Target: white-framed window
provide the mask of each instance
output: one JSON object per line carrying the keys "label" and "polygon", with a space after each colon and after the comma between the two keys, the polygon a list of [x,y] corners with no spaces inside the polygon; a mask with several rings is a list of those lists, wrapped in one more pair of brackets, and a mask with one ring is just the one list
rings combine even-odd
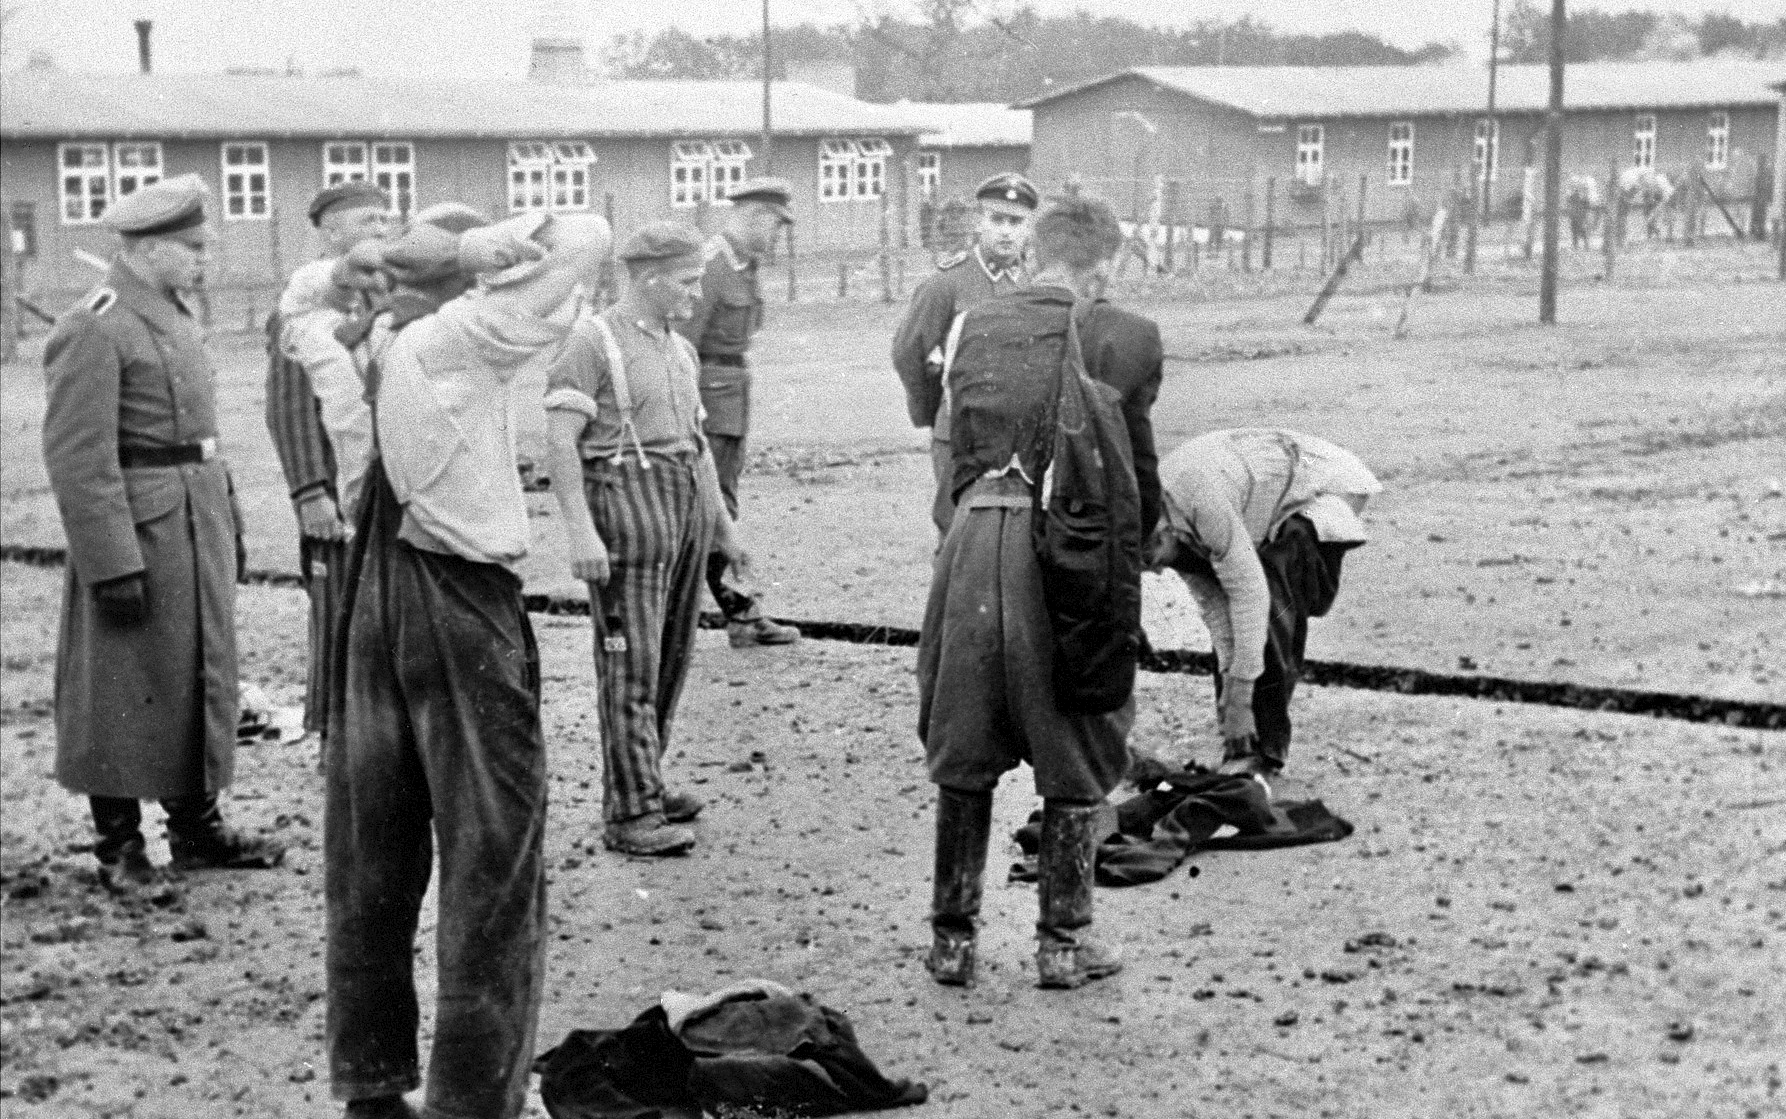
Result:
{"label": "white-framed window", "polygon": [[851,180],[858,147],[854,141],[841,139],[823,139],[820,144],[819,163],[819,199],[823,202],[844,201],[851,197]]}
{"label": "white-framed window", "polygon": [[1297,181],[1309,185],[1319,185],[1324,179],[1324,126],[1317,124],[1298,125],[1295,171]]}
{"label": "white-framed window", "polygon": [[673,207],[693,207],[710,199],[707,175],[712,161],[712,146],[704,141],[678,141],[673,144],[672,151],[671,201]]}
{"label": "white-framed window", "polygon": [[940,152],[921,152],[917,154],[916,173],[920,196],[924,201],[935,201],[940,189]]}
{"label": "white-framed window", "polygon": [[162,179],[162,145],[158,142],[119,142],[114,145],[113,160],[113,198],[121,198]]}
{"label": "white-framed window", "polygon": [[326,142],[323,147],[324,187],[331,187],[347,182],[364,181],[369,178],[367,143],[354,141]]}
{"label": "white-framed window", "polygon": [[510,142],[508,154],[509,176],[509,209],[514,212],[549,210],[550,197],[549,184],[552,166],[552,153],[549,144],[537,141]]}
{"label": "white-framed window", "polygon": [[1411,183],[1414,151],[1414,122],[1392,122],[1389,127],[1387,179],[1389,185],[1407,185]]}
{"label": "white-framed window", "polygon": [[879,138],[857,139],[857,154],[854,171],[854,195],[859,198],[880,198],[885,192],[887,159],[893,154],[889,142]]}
{"label": "white-framed window", "polygon": [[1638,114],[1635,121],[1633,155],[1633,167],[1650,168],[1654,167],[1657,127],[1655,114]]}
{"label": "white-framed window", "polygon": [[102,143],[63,143],[58,145],[57,162],[62,220],[64,224],[88,224],[101,220],[110,200],[110,153],[107,145]]}
{"label": "white-framed window", "polygon": [[223,200],[223,216],[225,220],[265,220],[269,215],[270,186],[268,145],[263,142],[228,142],[221,145],[220,159]]}
{"label": "white-framed window", "polygon": [[708,179],[712,202],[721,203],[726,201],[731,190],[740,185],[747,179],[747,166],[754,153],[746,142],[738,139],[715,140],[710,145],[712,154]]}
{"label": "white-framed window", "polygon": [[1485,178],[1489,182],[1495,181],[1498,170],[1498,157],[1500,121],[1484,118],[1478,120],[1475,126],[1472,153],[1473,174],[1479,181]]}
{"label": "white-framed window", "polygon": [[[1722,111],[1717,111],[1710,114],[1707,137],[1706,168],[1710,170],[1722,170],[1727,168],[1729,156],[1730,122],[1729,113]],[[1782,153],[1782,158],[1786,158],[1786,153]]]}
{"label": "white-framed window", "polygon": [[407,142],[376,142],[371,145],[371,179],[391,200],[394,211],[398,214],[407,217],[414,207],[415,185],[414,146]]}
{"label": "white-framed window", "polygon": [[551,205],[555,211],[584,210],[590,208],[592,196],[592,170],[597,158],[591,146],[584,141],[560,141],[553,144],[552,183]]}

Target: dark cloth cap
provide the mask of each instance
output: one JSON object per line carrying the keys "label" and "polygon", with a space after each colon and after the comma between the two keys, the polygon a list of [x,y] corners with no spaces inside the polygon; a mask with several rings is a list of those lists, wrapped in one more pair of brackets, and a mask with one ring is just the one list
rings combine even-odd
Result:
{"label": "dark cloth cap", "polygon": [[1003,173],[987,179],[976,188],[975,199],[1002,201],[1016,204],[1032,211],[1038,208],[1040,200],[1037,188],[1019,173]]}
{"label": "dark cloth cap", "polygon": [[791,209],[792,189],[787,180],[777,177],[757,177],[746,180],[727,192],[726,199],[733,202],[756,202],[766,204],[777,210],[783,221],[791,223],[794,219]]}
{"label": "dark cloth cap", "polygon": [[674,259],[685,256],[701,256],[704,242],[696,231],[679,223],[667,220],[650,223],[632,234],[623,245],[618,255],[622,261],[632,263]]}
{"label": "dark cloth cap", "polygon": [[106,210],[103,221],[118,233],[134,237],[165,235],[191,230],[203,225],[205,218],[205,200],[209,190],[197,175],[187,174],[149,184],[119,199]]}
{"label": "dark cloth cap", "polygon": [[374,207],[389,209],[389,197],[374,184],[364,181],[351,181],[326,188],[315,195],[308,207],[307,214],[313,225],[320,225],[321,218],[330,210],[346,207]]}

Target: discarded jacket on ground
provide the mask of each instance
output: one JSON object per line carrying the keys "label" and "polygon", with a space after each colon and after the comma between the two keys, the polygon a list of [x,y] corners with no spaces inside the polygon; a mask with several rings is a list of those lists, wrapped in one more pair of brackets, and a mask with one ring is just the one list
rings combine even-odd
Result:
{"label": "discarded jacket on ground", "polygon": [[[1254,850],[1335,841],[1352,835],[1354,825],[1330,812],[1320,800],[1274,803],[1265,785],[1250,777],[1183,770],[1149,776],[1147,790],[1114,806],[1114,822],[1100,842],[1095,857],[1096,882],[1103,886],[1129,886],[1161,880],[1196,850]],[[1041,822],[1039,811],[1013,836],[1027,857],[1011,868],[1011,881],[1034,881]],[[1231,826],[1236,832],[1216,839],[1223,826]]]}
{"label": "discarded jacket on ground", "polygon": [[768,981],[753,980],[704,997],[671,992],[621,1030],[573,1030],[560,1045],[538,1057],[533,1068],[541,1075],[540,1094],[551,1119],[698,1119],[726,1104],[800,1116],[823,1116],[915,1105],[928,1098],[924,1084],[885,1078],[863,1052],[846,1015]]}

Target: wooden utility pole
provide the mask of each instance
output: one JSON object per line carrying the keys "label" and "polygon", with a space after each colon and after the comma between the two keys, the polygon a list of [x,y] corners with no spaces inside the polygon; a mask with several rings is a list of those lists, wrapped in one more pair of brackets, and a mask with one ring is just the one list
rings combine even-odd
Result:
{"label": "wooden utility pole", "polygon": [[1617,157],[1610,160],[1603,224],[1604,279],[1610,281],[1613,276],[1618,246],[1623,234],[1623,199],[1619,181]]}
{"label": "wooden utility pole", "polygon": [[1549,98],[1545,126],[1545,172],[1543,226],[1543,256],[1540,293],[1539,318],[1542,324],[1554,324],[1556,317],[1558,278],[1560,186],[1562,167],[1562,134],[1565,70],[1563,41],[1566,22],[1565,0],[1553,0],[1551,19],[1551,39],[1549,55]]}
{"label": "wooden utility pole", "polygon": [[1275,176],[1268,176],[1266,180],[1265,209],[1265,220],[1263,229],[1261,268],[1267,271],[1272,270],[1273,260],[1273,247],[1275,208],[1275,190],[1276,180]]}
{"label": "wooden utility pole", "polygon": [[760,138],[762,169],[765,174],[772,174],[774,169],[771,97],[773,72],[769,0],[762,0],[762,122]]}

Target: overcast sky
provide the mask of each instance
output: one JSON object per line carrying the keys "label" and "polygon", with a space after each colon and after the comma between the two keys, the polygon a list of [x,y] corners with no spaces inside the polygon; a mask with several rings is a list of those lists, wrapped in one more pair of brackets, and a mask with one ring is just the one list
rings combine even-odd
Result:
{"label": "overcast sky", "polygon": [[[749,0],[676,0],[672,3],[618,3],[611,0],[311,0],[0,0],[11,14],[4,31],[4,67],[19,67],[32,50],[46,50],[64,70],[123,73],[136,67],[133,19],[153,18],[156,68],[165,72],[217,72],[229,66],[284,66],[289,58],[308,71],[351,66],[373,73],[445,76],[474,73],[491,77],[524,75],[529,41],[547,11],[578,25],[593,48],[617,32],[653,29],[670,21],[661,12],[671,8],[679,25],[695,33],[740,32],[759,26],[760,5]],[[1251,13],[1281,31],[1327,32],[1356,28],[1408,48],[1433,40],[1456,42],[1472,55],[1486,58],[1490,0],[1031,0],[1044,14],[1064,14],[1079,9],[1152,23],[1188,24],[1198,19]],[[852,21],[865,10],[908,10],[909,0],[769,0],[775,23]],[[1778,19],[1782,0],[1615,0],[1601,4],[1570,4],[1616,11],[1638,8],[1689,13],[1721,10],[1751,21]],[[1013,0],[982,0],[981,11],[1003,14],[1018,6]]]}

